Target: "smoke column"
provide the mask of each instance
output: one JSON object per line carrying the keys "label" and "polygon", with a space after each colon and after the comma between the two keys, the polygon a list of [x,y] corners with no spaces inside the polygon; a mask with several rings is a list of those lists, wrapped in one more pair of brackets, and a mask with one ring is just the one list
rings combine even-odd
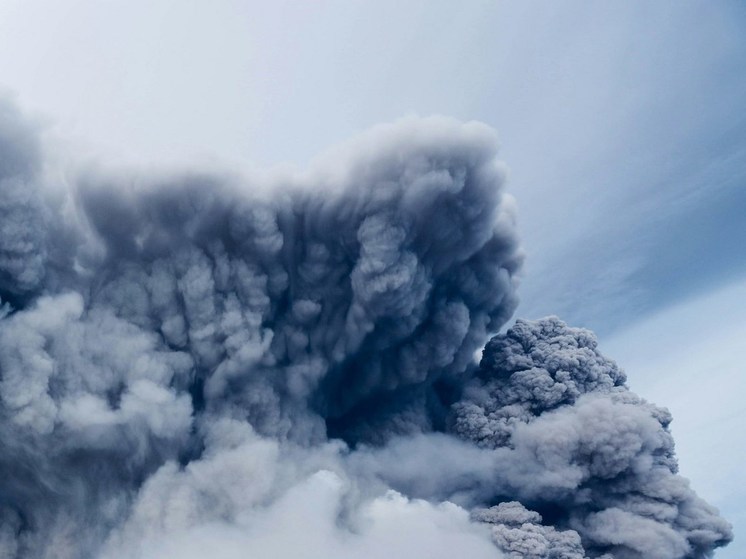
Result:
{"label": "smoke column", "polygon": [[504,334],[489,338],[508,322],[516,306],[517,275],[522,263],[512,200],[502,192],[504,179],[493,132],[484,125],[441,118],[411,118],[377,127],[323,156],[308,172],[268,179],[217,171],[157,173],[110,171],[90,167],[59,173],[49,164],[36,127],[5,100],[0,107],[0,558],[49,558],[438,557],[569,559],[589,557],[666,559],[706,557],[732,538],[730,526],[678,476],[668,413],[628,391],[622,370],[598,352],[592,332],[568,327],[557,318],[518,322]]}

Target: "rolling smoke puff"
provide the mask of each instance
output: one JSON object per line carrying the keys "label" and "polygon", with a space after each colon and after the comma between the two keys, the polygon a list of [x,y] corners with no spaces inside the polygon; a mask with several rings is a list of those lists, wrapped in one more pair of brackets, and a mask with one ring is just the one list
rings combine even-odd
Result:
{"label": "rolling smoke puff", "polygon": [[[479,372],[466,391],[466,399],[454,405],[453,431],[483,447],[494,448],[502,471],[503,499],[510,497],[543,514],[557,529],[577,531],[587,552],[592,558],[608,552],[612,557],[660,558],[701,557],[732,539],[731,527],[689,488],[688,481],[678,476],[673,440],[668,429],[670,414],[629,392],[624,383],[625,377],[615,364],[598,353],[595,337],[584,329],[570,328],[554,317],[534,322],[519,320],[506,334],[495,337],[486,346]],[[476,517],[498,525],[492,530],[500,547],[511,552],[526,545],[553,546],[544,529],[536,529],[538,516],[530,518],[529,526],[518,528],[517,521],[495,522],[517,508],[503,504],[491,513],[481,513]],[[558,552],[550,557],[575,557]]]}
{"label": "rolling smoke puff", "polygon": [[508,441],[516,424],[526,422],[547,411],[575,403],[579,396],[588,392],[607,393],[622,388],[626,379],[624,372],[612,361],[599,353],[595,336],[587,330],[568,327],[555,316],[535,322],[520,320],[504,335],[493,337],[485,347],[475,381],[467,387],[468,398],[456,405],[454,431],[464,437],[488,447],[504,446]]}
{"label": "rolling smoke puff", "polygon": [[502,503],[488,509],[478,509],[472,512],[472,519],[492,525],[492,537],[497,547],[504,551],[509,559],[586,559],[579,535],[573,530],[558,531],[552,527],[541,525],[542,519],[540,514],[530,511],[516,501]]}

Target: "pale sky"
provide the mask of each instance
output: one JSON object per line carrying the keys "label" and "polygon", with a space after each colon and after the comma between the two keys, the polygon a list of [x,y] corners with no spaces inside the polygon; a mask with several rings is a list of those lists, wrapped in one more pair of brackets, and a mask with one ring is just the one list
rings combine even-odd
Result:
{"label": "pale sky", "polygon": [[518,199],[521,231],[528,257],[518,314],[532,319],[549,313],[598,332],[603,349],[627,370],[633,390],[674,411],[674,428],[684,474],[735,523],[736,541],[716,557],[743,557],[746,522],[733,499],[743,500],[744,413],[744,364],[736,348],[746,333],[746,218],[746,4],[735,2],[425,2],[259,2],[235,1],[4,0],[0,5],[0,85],[46,125],[49,138],[77,157],[161,165],[187,161],[215,161],[250,169],[276,165],[303,167],[320,151],[373,124],[411,114],[440,114],[482,121],[497,129],[510,173],[509,191]]}

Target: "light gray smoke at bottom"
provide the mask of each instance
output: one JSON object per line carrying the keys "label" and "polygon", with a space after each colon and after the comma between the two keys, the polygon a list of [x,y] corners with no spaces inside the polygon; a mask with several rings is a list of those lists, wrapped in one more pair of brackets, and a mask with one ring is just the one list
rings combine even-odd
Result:
{"label": "light gray smoke at bottom", "polygon": [[211,171],[161,175],[84,170],[69,174],[64,182],[48,172],[36,130],[9,103],[0,103],[0,534],[0,557],[32,558],[262,556],[335,557],[585,557],[700,557],[730,540],[730,527],[677,476],[668,414],[626,391],[623,372],[597,353],[592,335],[551,320],[522,323],[488,343],[480,368],[473,361],[474,353],[509,319],[516,305],[516,276],[522,262],[511,199],[502,193],[504,176],[490,128],[443,118],[412,118],[376,128],[325,156],[309,172],[266,179]]}

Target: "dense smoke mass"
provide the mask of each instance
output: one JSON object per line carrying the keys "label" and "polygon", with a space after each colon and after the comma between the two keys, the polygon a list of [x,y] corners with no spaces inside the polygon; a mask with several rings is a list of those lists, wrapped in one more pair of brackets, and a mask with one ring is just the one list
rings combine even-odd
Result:
{"label": "dense smoke mass", "polygon": [[669,559],[706,557],[732,538],[730,526],[678,476],[669,413],[628,391],[622,369],[599,353],[593,333],[569,327],[556,318],[518,322],[505,333],[489,338],[509,321],[517,303],[516,286],[523,257],[516,233],[513,201],[503,191],[505,170],[496,160],[496,138],[487,126],[441,118],[411,118],[375,128],[318,160],[308,172],[266,178],[211,171],[161,174],[82,168],[62,173],[50,168],[36,127],[7,102],[0,104],[0,547],[0,558],[318,557],[635,558]]}

